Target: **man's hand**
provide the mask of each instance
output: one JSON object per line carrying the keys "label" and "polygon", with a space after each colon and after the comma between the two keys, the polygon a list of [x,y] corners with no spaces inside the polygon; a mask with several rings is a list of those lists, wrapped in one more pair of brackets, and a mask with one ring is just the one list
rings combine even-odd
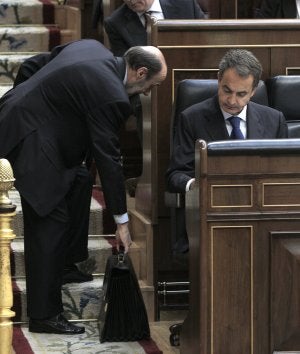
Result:
{"label": "man's hand", "polygon": [[130,245],[131,247],[132,242],[128,226],[128,223],[125,223],[121,224],[117,224],[116,236],[117,244],[117,248],[119,252],[120,245],[123,245],[125,249],[125,253],[127,253],[129,250]]}

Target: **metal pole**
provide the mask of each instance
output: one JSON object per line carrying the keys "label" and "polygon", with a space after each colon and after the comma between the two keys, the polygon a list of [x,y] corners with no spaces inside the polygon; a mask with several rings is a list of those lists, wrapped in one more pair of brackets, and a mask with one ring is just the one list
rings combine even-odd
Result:
{"label": "metal pole", "polygon": [[12,218],[16,215],[16,206],[11,203],[8,196],[8,192],[13,186],[14,180],[12,168],[8,160],[4,159],[0,159],[0,354],[8,354],[12,353],[12,338],[13,330],[11,318],[15,316],[15,314],[11,309],[13,305],[13,299],[10,262],[10,245],[15,236],[11,227]]}

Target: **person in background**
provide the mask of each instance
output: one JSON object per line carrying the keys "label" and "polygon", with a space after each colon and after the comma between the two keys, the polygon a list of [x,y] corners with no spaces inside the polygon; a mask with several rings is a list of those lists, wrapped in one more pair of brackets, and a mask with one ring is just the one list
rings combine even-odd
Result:
{"label": "person in background", "polygon": [[256,16],[258,18],[294,18],[299,18],[300,10],[300,0],[263,0],[261,4],[260,9],[257,11]]}
{"label": "person in background", "polygon": [[124,0],[124,4],[118,8],[108,17],[104,18],[104,27],[109,40],[111,51],[116,55],[123,55],[128,48],[138,45],[147,45],[147,39],[145,14],[146,12],[151,13],[151,17],[155,17],[157,19],[201,19],[205,18],[205,15],[198,3],[194,0]]}
{"label": "person in background", "polygon": [[[166,179],[167,189],[171,192],[185,193],[192,189],[195,181],[195,142],[200,138],[207,142],[231,139],[264,139],[287,138],[287,127],[285,119],[282,113],[274,109],[249,101],[255,92],[261,77],[262,69],[261,65],[257,58],[249,51],[240,49],[235,49],[227,52],[220,61],[218,75],[218,90],[217,95],[187,108],[180,114],[175,131],[172,153],[169,167],[166,173]],[[188,249],[188,242],[184,223],[181,227],[181,233],[178,238],[178,243],[174,248],[185,253]]]}
{"label": "person in background", "polygon": [[98,41],[86,39],[68,43],[58,50],[53,58],[28,78],[6,93],[0,100],[0,156],[9,160],[12,166],[16,180],[15,187],[20,192],[24,222],[24,239],[27,299],[27,310],[29,318],[29,331],[40,333],[79,334],[84,332],[84,328],[71,323],[62,315],[63,309],[61,288],[66,261],[79,262],[85,260],[88,256],[87,252],[77,250],[87,250],[88,220],[91,200],[92,178],[84,163],[87,154],[92,154],[100,176],[107,208],[113,214],[116,225],[116,235],[117,247],[124,246],[127,253],[131,244],[131,237],[129,232],[123,171],[120,161],[119,140],[119,130],[131,113],[129,96],[142,93],[147,95],[153,86],[158,85],[164,80],[167,74],[166,62],[160,50],[150,46],[130,48],[122,57],[116,57]]}

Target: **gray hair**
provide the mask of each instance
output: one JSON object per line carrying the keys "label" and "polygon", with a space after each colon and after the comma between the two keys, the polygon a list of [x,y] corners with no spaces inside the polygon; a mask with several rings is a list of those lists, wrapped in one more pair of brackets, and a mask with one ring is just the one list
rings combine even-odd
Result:
{"label": "gray hair", "polygon": [[235,69],[239,76],[243,77],[247,77],[250,75],[252,75],[254,79],[253,84],[253,89],[257,87],[262,73],[262,67],[258,59],[254,56],[252,52],[246,50],[240,49],[232,49],[227,52],[221,60],[219,64],[219,78],[222,79],[223,75],[226,70],[231,68]]}
{"label": "gray hair", "polygon": [[136,70],[142,67],[146,67],[148,70],[146,78],[147,80],[150,79],[157,74],[162,70],[162,65],[161,61],[158,56],[151,52],[143,49],[141,46],[134,46],[127,50],[124,55],[125,60],[131,69]]}

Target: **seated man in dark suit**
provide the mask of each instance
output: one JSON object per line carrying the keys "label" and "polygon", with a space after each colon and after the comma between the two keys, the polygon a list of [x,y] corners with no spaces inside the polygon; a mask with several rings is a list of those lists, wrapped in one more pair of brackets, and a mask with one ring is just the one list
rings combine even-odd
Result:
{"label": "seated man in dark suit", "polygon": [[147,44],[147,35],[145,25],[145,21],[144,12],[151,12],[151,16],[160,19],[200,19],[205,18],[205,14],[195,0],[124,0],[124,4],[115,10],[112,15],[104,19],[104,26],[111,46],[111,50],[116,56],[123,55],[126,50],[133,46]]}
{"label": "seated man in dark suit", "polygon": [[256,16],[258,18],[299,18],[300,5],[300,1],[298,0],[263,0],[259,9]]}
{"label": "seated man in dark suit", "polygon": [[[193,188],[195,173],[194,169],[195,143],[196,139],[202,139],[208,142],[229,139],[264,139],[287,138],[287,126],[283,114],[276,110],[250,101],[258,85],[262,71],[261,65],[255,56],[247,50],[236,49],[228,51],[220,62],[218,76],[218,93],[213,97],[189,107],[182,112],[175,131],[173,150],[169,167],[166,174],[168,191],[184,193]],[[185,227],[183,227],[184,232],[177,241],[181,243],[180,250],[187,250],[188,246]]]}

